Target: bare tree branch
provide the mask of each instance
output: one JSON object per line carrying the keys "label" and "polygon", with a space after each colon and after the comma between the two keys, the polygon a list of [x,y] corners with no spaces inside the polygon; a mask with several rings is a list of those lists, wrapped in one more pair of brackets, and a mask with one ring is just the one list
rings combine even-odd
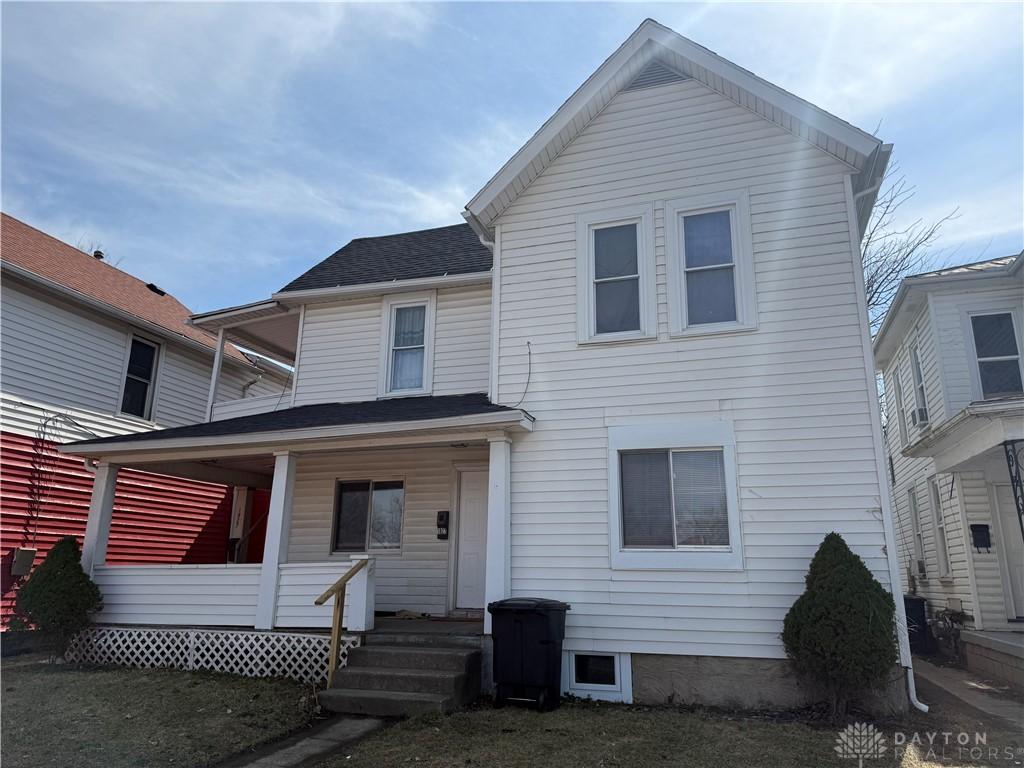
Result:
{"label": "bare tree branch", "polygon": [[896,225],[897,213],[915,194],[916,188],[908,183],[897,164],[893,163],[884,177],[881,190],[862,240],[862,258],[869,319],[872,333],[877,330],[904,277],[921,272],[936,261],[932,248],[943,225],[959,216],[956,208],[936,221],[926,222],[919,218],[901,227]]}

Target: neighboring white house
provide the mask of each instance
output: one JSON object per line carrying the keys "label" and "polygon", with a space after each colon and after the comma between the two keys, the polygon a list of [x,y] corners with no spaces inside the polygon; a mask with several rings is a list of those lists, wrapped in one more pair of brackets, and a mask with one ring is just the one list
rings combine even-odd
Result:
{"label": "neighboring white house", "polygon": [[968,631],[962,634],[969,666],[1024,685],[1024,526],[1022,522],[1021,461],[1024,456],[1024,371],[1021,361],[1024,296],[1024,257],[1017,255],[925,273],[904,279],[874,343],[876,364],[883,374],[887,412],[887,443],[891,464],[894,507],[903,587],[927,599],[932,616],[945,609],[966,614]]}
{"label": "neighboring white house", "polygon": [[[374,563],[349,589],[348,628],[372,626],[372,611],[408,610],[438,616],[480,616],[488,602],[512,595],[558,598],[569,603],[565,644],[568,691],[622,699],[788,706],[803,700],[783,660],[782,618],[803,589],[808,563],[826,534],[837,530],[885,586],[899,578],[858,244],[892,147],[648,19],[562,106],[467,205],[464,225],[355,240],[264,301],[194,317],[194,324],[296,366],[291,398],[215,406],[212,421],[169,431],[79,443],[67,450],[95,458],[107,484],[122,466],[159,465],[187,476],[199,465],[262,474],[273,491],[262,567],[173,573],[104,565],[106,499],[97,490],[85,559],[108,598],[102,620],[124,624],[231,625],[261,629],[329,626],[330,606],[313,606],[314,597],[360,558]],[[900,631],[901,662],[911,664],[904,633]],[[233,592],[213,589],[229,578]]]}
{"label": "neighboring white house", "polygon": [[[84,536],[93,478],[79,459],[56,455],[55,445],[86,438],[128,434],[191,423],[205,417],[217,337],[187,324],[190,310],[164,291],[107,263],[100,252],[87,254],[4,213],[0,222],[2,241],[2,343],[0,351],[0,480],[3,484],[3,514],[0,526],[3,596],[0,619],[7,622],[18,578],[62,536]],[[225,511],[230,512],[230,488],[139,472],[125,481],[123,502],[131,508],[121,515],[111,558],[121,562],[150,557],[165,562],[225,560],[228,535]],[[264,370],[232,346],[226,350],[221,397],[236,399],[289,389],[286,372],[275,368]],[[16,550],[25,558],[13,563]],[[221,480],[210,474],[202,480]]]}

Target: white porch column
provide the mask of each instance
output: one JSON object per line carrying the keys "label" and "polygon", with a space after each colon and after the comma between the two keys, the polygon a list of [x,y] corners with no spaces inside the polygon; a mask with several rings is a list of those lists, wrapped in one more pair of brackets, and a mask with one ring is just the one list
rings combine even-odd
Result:
{"label": "white porch column", "polygon": [[505,434],[488,437],[490,449],[489,460],[485,591],[484,634],[491,634],[491,617],[485,607],[492,602],[510,596],[510,471],[511,439]]}
{"label": "white porch column", "polygon": [[120,467],[101,460],[96,469],[86,529],[83,543],[81,563],[85,572],[91,575],[94,565],[101,565],[105,562],[114,502],[117,477]]}
{"label": "white porch column", "polygon": [[353,577],[347,586],[348,602],[345,612],[345,620],[344,625],[347,631],[354,632],[372,631],[374,627],[375,595],[375,562],[373,558],[356,558],[368,560],[368,564]]}
{"label": "white porch column", "polygon": [[225,330],[222,326],[218,331],[217,342],[210,380],[206,410],[206,421],[211,421],[213,408],[216,398],[217,390],[221,371],[225,341]]}
{"label": "white porch column", "polygon": [[267,519],[265,543],[259,585],[259,591],[255,622],[255,629],[270,630],[273,626],[275,617],[279,578],[279,565],[286,559],[289,540],[291,509],[297,457],[293,452],[275,453],[275,464]]}

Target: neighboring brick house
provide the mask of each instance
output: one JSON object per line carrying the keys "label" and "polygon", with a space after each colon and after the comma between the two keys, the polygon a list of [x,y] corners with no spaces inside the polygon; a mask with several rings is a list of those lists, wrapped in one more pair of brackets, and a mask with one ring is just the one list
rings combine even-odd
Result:
{"label": "neighboring brick house", "polygon": [[[217,339],[187,323],[191,311],[168,293],[107,263],[99,252],[90,255],[4,214],[0,223],[2,268],[2,370],[0,374],[0,513],[0,567],[3,591],[0,619],[6,625],[20,577],[14,562],[16,549],[34,550],[37,563],[60,536],[84,534],[94,476],[80,458],[58,455],[55,445],[78,439],[111,436],[185,424],[204,417]],[[125,563],[223,563],[227,560],[232,491],[225,485],[135,470],[124,474],[118,482],[110,559]],[[287,371],[259,367],[234,346],[225,348],[220,396],[231,399],[283,391],[288,388]]]}

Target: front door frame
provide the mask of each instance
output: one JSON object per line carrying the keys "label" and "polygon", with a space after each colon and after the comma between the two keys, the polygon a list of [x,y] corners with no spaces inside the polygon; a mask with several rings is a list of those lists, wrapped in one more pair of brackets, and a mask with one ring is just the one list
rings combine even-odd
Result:
{"label": "front door frame", "polygon": [[1017,605],[1017,598],[1014,594],[1011,580],[1010,565],[1005,537],[1009,535],[1017,535],[1017,530],[1011,530],[1008,535],[1002,517],[1003,511],[999,503],[998,492],[1000,486],[1007,486],[1013,499],[1013,489],[1009,483],[1001,482],[988,482],[988,491],[993,527],[997,540],[997,554],[1003,590],[1005,613],[1007,621],[1014,622],[1019,620],[1024,612],[1024,605]]}
{"label": "front door frame", "polygon": [[[461,515],[461,476],[463,472],[481,471],[485,473],[489,472],[489,464],[485,461],[477,462],[459,462],[454,464],[452,468],[450,497],[449,534],[448,592],[447,611],[449,616],[458,610],[456,603],[457,593],[459,531]],[[486,559],[486,547],[484,553]]]}

